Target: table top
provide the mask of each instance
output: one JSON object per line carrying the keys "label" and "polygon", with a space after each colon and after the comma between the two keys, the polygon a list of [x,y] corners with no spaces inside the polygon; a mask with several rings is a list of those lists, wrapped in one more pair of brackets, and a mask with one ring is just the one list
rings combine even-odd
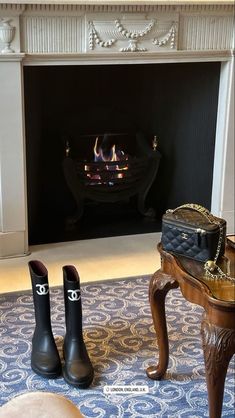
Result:
{"label": "table top", "polygon": [[[182,256],[176,256],[177,260],[182,268],[191,276],[199,280],[205,284],[208,288],[212,296],[217,299],[226,302],[231,302],[235,304],[235,280],[232,281],[227,279],[214,279],[207,276],[204,269],[204,264]],[[227,244],[225,254],[218,263],[219,267],[225,272],[228,271],[229,267],[231,277],[235,278],[235,248]]]}

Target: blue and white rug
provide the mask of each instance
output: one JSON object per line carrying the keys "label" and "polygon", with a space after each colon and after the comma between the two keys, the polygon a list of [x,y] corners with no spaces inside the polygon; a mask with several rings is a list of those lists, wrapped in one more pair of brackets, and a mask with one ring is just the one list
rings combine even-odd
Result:
{"label": "blue and white rug", "polygon": [[[0,406],[15,396],[31,391],[49,391],[64,395],[78,406],[85,417],[100,418],[138,418],[143,417],[186,418],[195,418],[208,417],[208,406],[203,355],[201,345],[200,328],[202,309],[185,301],[177,289],[168,293],[166,307],[168,326],[170,358],[168,372],[162,381],[153,381],[147,378],[145,370],[148,366],[156,363],[158,351],[148,298],[149,276],[94,283],[82,285],[83,318],[85,342],[95,369],[95,378],[89,389],[81,390],[70,386],[61,378],[49,380],[40,377],[33,372],[30,367],[31,340],[34,329],[34,311],[31,291],[11,293],[0,295]],[[51,311],[53,331],[61,354],[65,330],[64,315],[63,292],[62,288],[51,288]],[[234,406],[235,366],[233,357],[229,367],[224,394],[223,417],[234,418]],[[146,392],[128,392],[128,386],[144,388]],[[111,391],[115,386],[122,386],[124,392]]]}

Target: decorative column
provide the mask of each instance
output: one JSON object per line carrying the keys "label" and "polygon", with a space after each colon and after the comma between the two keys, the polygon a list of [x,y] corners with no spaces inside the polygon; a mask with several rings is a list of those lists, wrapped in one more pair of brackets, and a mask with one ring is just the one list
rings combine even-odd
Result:
{"label": "decorative column", "polygon": [[26,254],[28,250],[26,226],[26,217],[27,209],[26,202],[25,167],[24,121],[23,100],[22,69],[21,62],[23,54],[14,54],[0,54],[0,90],[1,94],[0,107],[1,122],[0,125],[0,258],[4,257],[22,255]]}
{"label": "decorative column", "polygon": [[221,70],[217,119],[216,140],[215,148],[213,181],[212,196],[212,212],[218,216],[227,220],[227,233],[234,234],[235,230],[234,193],[235,188],[234,141],[234,58],[230,59],[232,60],[221,63]]}

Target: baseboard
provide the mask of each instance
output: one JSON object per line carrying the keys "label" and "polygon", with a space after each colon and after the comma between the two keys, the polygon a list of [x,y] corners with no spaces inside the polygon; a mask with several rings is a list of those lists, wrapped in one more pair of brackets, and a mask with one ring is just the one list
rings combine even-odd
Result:
{"label": "baseboard", "polygon": [[12,232],[0,232],[0,259],[3,258],[16,257],[25,256],[29,254],[27,240],[25,231],[14,231]]}

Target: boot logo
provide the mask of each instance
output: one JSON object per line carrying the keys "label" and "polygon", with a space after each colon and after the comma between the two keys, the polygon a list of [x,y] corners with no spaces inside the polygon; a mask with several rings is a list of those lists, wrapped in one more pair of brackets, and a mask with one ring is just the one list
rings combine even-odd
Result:
{"label": "boot logo", "polygon": [[43,283],[45,284],[38,284],[35,286],[39,289],[35,291],[38,293],[36,294],[40,295],[44,295],[48,294],[49,290],[49,287],[47,283]]}
{"label": "boot logo", "polygon": [[70,301],[76,301],[80,300],[81,296],[80,293],[80,289],[75,289],[77,290],[69,290],[66,292],[70,293],[70,297],[69,295],[68,298]]}

